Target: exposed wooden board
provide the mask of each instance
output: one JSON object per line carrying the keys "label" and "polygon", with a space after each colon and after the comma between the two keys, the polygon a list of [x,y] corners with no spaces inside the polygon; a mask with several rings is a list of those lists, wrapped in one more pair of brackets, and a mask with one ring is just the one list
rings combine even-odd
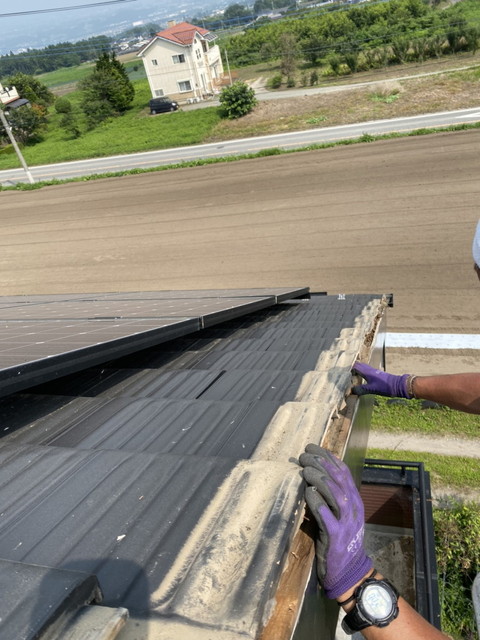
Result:
{"label": "exposed wooden board", "polygon": [[303,521],[294,539],[288,558],[288,562],[280,581],[275,598],[275,608],[273,614],[264,628],[259,640],[278,640],[282,638],[290,638],[296,625],[303,601],[304,590],[299,590],[299,585],[306,585],[310,574],[315,552],[314,540],[315,528],[307,516]]}

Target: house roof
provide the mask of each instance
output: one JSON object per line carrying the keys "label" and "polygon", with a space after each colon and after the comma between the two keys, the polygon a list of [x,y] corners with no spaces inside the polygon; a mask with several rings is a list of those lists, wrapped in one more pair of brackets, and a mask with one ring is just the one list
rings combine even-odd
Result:
{"label": "house roof", "polygon": [[193,25],[187,22],[183,22],[172,26],[156,34],[159,37],[181,45],[191,45],[197,33],[198,34],[204,37],[210,34],[209,30]]}
{"label": "house roof", "polygon": [[[308,288],[255,290],[14,297],[0,298],[0,362],[5,368],[0,378],[2,431],[0,441],[0,560],[6,565],[0,610],[3,640],[38,637],[39,631],[101,597],[103,606],[129,609],[134,637],[235,640],[260,637],[281,574],[287,563],[289,545],[301,518],[302,480],[294,460],[308,442],[319,442],[351,384],[351,366],[384,310],[382,295],[309,296]],[[152,636],[138,630],[146,624]]]}
{"label": "house roof", "polygon": [[162,39],[177,45],[184,47],[191,46],[195,38],[198,35],[209,42],[216,39],[216,36],[208,30],[191,24],[186,22],[183,22],[172,26],[156,34],[145,46],[141,48],[137,54],[137,57],[142,57],[145,53],[158,39]]}
{"label": "house roof", "polygon": [[8,102],[5,102],[4,105],[9,108],[7,109],[17,108],[26,105],[30,104],[29,100],[24,98],[19,98],[17,99],[13,99]]}

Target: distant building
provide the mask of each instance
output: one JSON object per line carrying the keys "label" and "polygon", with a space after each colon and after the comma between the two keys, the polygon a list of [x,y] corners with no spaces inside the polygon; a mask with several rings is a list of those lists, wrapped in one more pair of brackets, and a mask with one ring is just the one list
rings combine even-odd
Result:
{"label": "distant building", "polygon": [[15,101],[19,99],[19,95],[15,87],[4,87],[0,83],[0,101],[2,105],[6,105]]}
{"label": "distant building", "polygon": [[170,96],[174,100],[181,102],[189,102],[204,99],[218,92],[221,86],[224,71],[219,47],[211,44],[217,37],[206,29],[184,22],[177,24],[172,20],[167,29],[157,33],[154,37],[137,55],[142,58],[151,90],[152,97]]}
{"label": "distant building", "polygon": [[29,100],[20,97],[15,87],[3,87],[0,83],[0,103],[9,109],[15,109],[19,107],[27,105],[30,106]]}

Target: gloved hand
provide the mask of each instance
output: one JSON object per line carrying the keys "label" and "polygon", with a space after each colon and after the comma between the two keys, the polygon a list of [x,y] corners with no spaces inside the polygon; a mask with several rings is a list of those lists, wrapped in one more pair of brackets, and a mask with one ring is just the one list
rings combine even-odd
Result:
{"label": "gloved hand", "polygon": [[352,372],[361,376],[367,381],[367,384],[357,385],[352,388],[352,393],[356,395],[374,394],[391,397],[397,397],[410,399],[414,396],[409,392],[407,383],[410,376],[406,374],[400,376],[392,375],[363,363],[357,362],[353,367]]}
{"label": "gloved hand", "polygon": [[305,499],[318,524],[319,532],[316,544],[317,574],[328,598],[337,598],[359,582],[373,566],[372,560],[367,556],[364,547],[364,507],[349,470],[345,464],[328,451],[314,444],[309,444],[299,460],[303,470],[303,476],[308,485],[305,491]]}

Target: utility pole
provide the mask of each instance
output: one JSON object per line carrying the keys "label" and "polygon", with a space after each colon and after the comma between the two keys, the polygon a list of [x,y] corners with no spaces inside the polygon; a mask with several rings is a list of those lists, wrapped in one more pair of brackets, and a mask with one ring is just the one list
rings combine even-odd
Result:
{"label": "utility pole", "polygon": [[5,129],[15,151],[27,175],[30,184],[34,184],[34,180],[32,175],[27,165],[15,139],[13,135],[12,130],[7,120],[4,112],[2,108],[0,108],[0,120],[4,128]]}
{"label": "utility pole", "polygon": [[224,50],[227,66],[228,76],[229,74],[230,87],[233,83],[232,80],[232,76],[231,74],[229,61],[228,56],[228,52],[226,48]]}

